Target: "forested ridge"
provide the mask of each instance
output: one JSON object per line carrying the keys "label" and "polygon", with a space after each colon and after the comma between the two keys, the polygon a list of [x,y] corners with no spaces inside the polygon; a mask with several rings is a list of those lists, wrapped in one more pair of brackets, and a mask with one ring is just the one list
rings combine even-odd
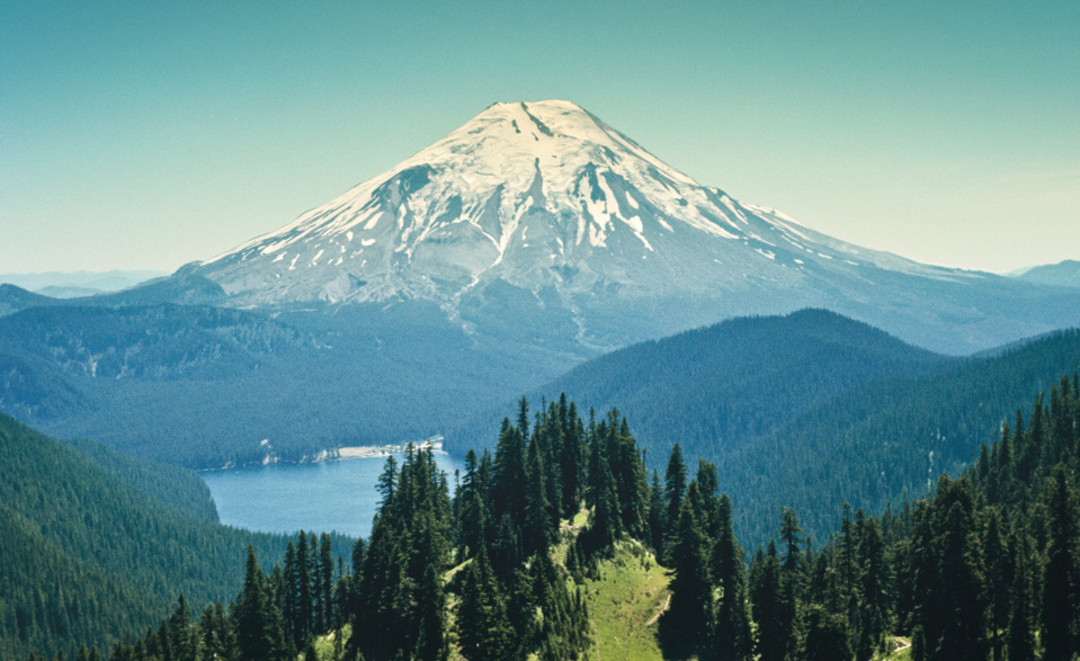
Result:
{"label": "forested ridge", "polygon": [[[833,531],[845,501],[869,513],[880,513],[888,503],[925,496],[941,472],[957,473],[976,458],[979,446],[1037,392],[1049,389],[1057,375],[1072,369],[1080,354],[1080,330],[1058,331],[990,354],[951,359],[909,346],[882,331],[825,310],[804,310],[784,316],[742,318],[623,349],[584,363],[529,398],[558,397],[559,393],[605,410],[614,406],[625,414],[647,456],[648,468],[661,468],[676,441],[687,458],[704,458],[718,466],[719,490],[729,493],[734,503],[736,533],[751,546],[766,542],[775,528],[776,512],[785,505],[799,511],[802,528],[820,541]],[[493,445],[498,425],[477,419],[474,425],[447,435],[447,447],[465,451],[464,439],[473,439],[477,447]]]}
{"label": "forested ridge", "polygon": [[383,499],[369,539],[356,542],[348,564],[329,561],[327,542],[300,535],[270,572],[260,569],[255,550],[248,551],[244,587],[229,606],[211,605],[197,618],[183,601],[159,627],[104,651],[81,651],[82,658],[194,660],[216,658],[244,659],[443,659],[581,658],[598,656],[590,605],[600,606],[590,589],[612,555],[634,543],[669,569],[670,606],[659,618],[658,639],[665,658],[778,661],[885,658],[898,649],[917,661],[1069,659],[1080,650],[1080,515],[1076,479],[1080,463],[1080,395],[1076,373],[1063,377],[1001,429],[962,476],[941,476],[932,494],[913,503],[900,503],[876,517],[845,507],[835,532],[820,548],[803,532],[795,509],[780,508],[776,537],[747,556],[734,533],[732,500],[718,492],[717,468],[706,460],[690,466],[676,444],[662,471],[648,475],[637,443],[619,412],[582,418],[564,397],[531,415],[523,399],[515,421],[504,420],[495,452],[470,453],[453,498],[429,451],[410,450],[400,463],[390,457],[378,484]]}
{"label": "forested ridge", "polygon": [[[0,582],[0,659],[20,658],[30,651],[74,651],[79,643],[102,644],[158,621],[181,593],[194,603],[231,598],[242,583],[244,572],[241,562],[245,547],[252,544],[264,558],[278,560],[284,551],[285,537],[233,529],[220,525],[205,485],[194,474],[179,468],[140,462],[87,442],[69,446],[42,435],[6,416],[0,415]],[[343,538],[334,537],[338,547],[348,547]]]}

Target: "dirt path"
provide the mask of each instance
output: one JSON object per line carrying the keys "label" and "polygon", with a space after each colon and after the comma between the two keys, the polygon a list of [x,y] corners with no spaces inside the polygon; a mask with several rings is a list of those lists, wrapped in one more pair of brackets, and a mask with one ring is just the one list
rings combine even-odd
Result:
{"label": "dirt path", "polygon": [[912,642],[903,639],[898,637],[894,637],[893,641],[896,646],[889,656],[894,656],[905,650],[906,650],[912,646]]}
{"label": "dirt path", "polygon": [[650,626],[658,621],[662,614],[667,611],[670,606],[671,598],[671,594],[669,594],[665,602],[649,620],[645,624],[645,626]]}

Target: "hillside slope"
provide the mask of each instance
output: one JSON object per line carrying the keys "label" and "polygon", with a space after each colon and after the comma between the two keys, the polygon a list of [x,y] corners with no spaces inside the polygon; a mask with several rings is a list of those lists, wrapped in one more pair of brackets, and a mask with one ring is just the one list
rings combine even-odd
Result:
{"label": "hillside slope", "polygon": [[[872,379],[892,375],[916,375],[945,368],[952,360],[911,346],[879,330],[828,311],[808,309],[781,317],[738,318],[655,341],[637,344],[591,360],[528,395],[530,402],[556,401],[563,392],[571,399],[602,411],[615,407],[624,413],[651,457],[665,457],[672,443],[678,440],[687,456],[713,459],[740,449],[751,440],[778,427],[842,391]],[[478,417],[446,436],[448,449],[482,446],[485,439],[497,438],[499,411],[513,410],[506,405]]]}
{"label": "hillside slope", "polygon": [[[0,552],[0,658],[20,658],[29,652],[73,651],[78,643],[105,645],[128,631],[138,632],[160,619],[180,593],[199,608],[208,601],[232,599],[242,583],[244,548],[251,543],[269,560],[280,559],[284,544],[282,537],[235,530],[210,521],[204,506],[200,519],[165,504],[172,498],[129,484],[127,478],[138,483],[155,474],[166,484],[167,466],[139,467],[137,463],[93,452],[113,467],[108,470],[80,452],[36,432],[6,416],[0,414],[0,463],[4,468],[0,489]],[[171,479],[174,487],[189,479],[179,474]]]}

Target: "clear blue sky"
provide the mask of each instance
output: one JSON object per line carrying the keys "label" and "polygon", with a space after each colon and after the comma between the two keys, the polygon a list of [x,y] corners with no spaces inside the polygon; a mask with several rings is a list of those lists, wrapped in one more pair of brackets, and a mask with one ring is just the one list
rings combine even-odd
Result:
{"label": "clear blue sky", "polygon": [[838,238],[932,263],[998,271],[1080,257],[1080,2],[868,2],[776,3],[548,2],[516,3],[442,2],[62,2],[6,0],[0,4],[0,272],[127,268],[173,269],[188,261],[210,257],[255,235],[278,227],[435,141],[493,102],[563,98],[577,102],[701,183],[719,186],[741,201],[771,206]]}

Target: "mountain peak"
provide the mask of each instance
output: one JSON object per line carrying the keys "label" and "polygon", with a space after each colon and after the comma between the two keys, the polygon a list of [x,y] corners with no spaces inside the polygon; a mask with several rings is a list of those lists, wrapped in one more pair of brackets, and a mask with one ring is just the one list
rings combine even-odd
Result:
{"label": "mountain peak", "polygon": [[[769,208],[739,202],[717,188],[699,184],[577,104],[563,100],[494,103],[431,146],[281,228],[191,268],[192,272],[219,283],[235,305],[262,305],[311,301],[356,302],[431,301],[469,332],[489,323],[495,307],[538,307],[589,346],[608,347],[715,321],[727,314],[771,314],[855,298],[855,306],[869,305],[865,283],[875,278],[912,277],[964,284],[981,276],[925,265],[844,243],[814,231]],[[633,308],[643,310],[633,327],[601,320]]]}

